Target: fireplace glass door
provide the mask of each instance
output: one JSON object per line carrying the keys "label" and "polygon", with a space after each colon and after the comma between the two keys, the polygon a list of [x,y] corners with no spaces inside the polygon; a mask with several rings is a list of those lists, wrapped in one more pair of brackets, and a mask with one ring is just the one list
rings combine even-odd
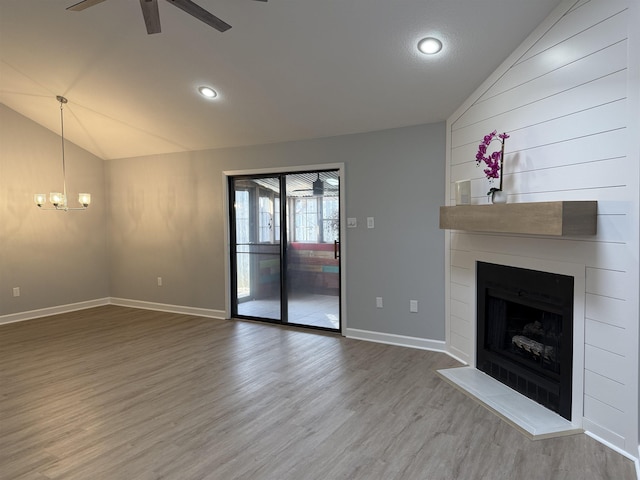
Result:
{"label": "fireplace glass door", "polygon": [[571,406],[573,297],[573,278],[550,273],[478,262],[477,268],[478,308],[477,314],[478,322],[477,368],[570,420]]}

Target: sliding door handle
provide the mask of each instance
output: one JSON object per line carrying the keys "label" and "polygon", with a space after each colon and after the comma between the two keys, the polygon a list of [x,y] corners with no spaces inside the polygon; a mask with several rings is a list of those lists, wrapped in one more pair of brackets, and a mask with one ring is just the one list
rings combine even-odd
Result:
{"label": "sliding door handle", "polygon": [[339,242],[336,240],[334,240],[334,259],[338,259],[339,257]]}

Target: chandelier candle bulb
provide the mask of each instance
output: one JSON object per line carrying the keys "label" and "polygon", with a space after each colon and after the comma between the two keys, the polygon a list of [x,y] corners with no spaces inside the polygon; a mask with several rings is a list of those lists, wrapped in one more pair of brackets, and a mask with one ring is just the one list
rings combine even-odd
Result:
{"label": "chandelier candle bulb", "polygon": [[66,203],[64,201],[64,196],[62,193],[58,192],[51,192],[50,195],[50,203],[56,206]]}
{"label": "chandelier candle bulb", "polygon": [[85,207],[87,207],[91,202],[91,195],[88,193],[80,193],[78,199],[79,203]]}

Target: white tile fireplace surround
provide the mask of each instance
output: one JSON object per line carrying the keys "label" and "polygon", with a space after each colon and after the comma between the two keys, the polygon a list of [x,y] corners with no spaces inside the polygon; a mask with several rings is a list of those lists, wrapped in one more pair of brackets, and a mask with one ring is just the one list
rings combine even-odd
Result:
{"label": "white tile fireplace surround", "polygon": [[[585,309],[586,269],[585,265],[490,253],[474,252],[467,259],[469,271],[473,272],[473,281],[469,290],[469,305],[473,306],[470,313],[471,320],[464,325],[467,331],[469,353],[468,358],[469,367],[439,371],[443,377],[534,438],[575,433],[583,429],[584,367],[585,331],[584,327]],[[565,419],[475,368],[476,350],[476,317],[475,310],[477,289],[475,274],[477,261],[546,272],[574,277],[573,312],[573,355],[571,421]]]}
{"label": "white tile fireplace surround", "polygon": [[580,433],[584,431],[554,412],[519,393],[474,367],[461,367],[440,370],[436,371],[440,376],[487,407],[499,416],[520,430],[532,439],[539,439]]}

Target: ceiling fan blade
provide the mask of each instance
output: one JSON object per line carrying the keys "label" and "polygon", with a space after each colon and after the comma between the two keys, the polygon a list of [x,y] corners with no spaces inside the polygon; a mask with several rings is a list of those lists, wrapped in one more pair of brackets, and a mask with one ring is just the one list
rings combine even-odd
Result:
{"label": "ceiling fan blade", "polygon": [[228,30],[231,26],[190,0],[166,0],[184,11],[221,32]]}
{"label": "ceiling fan blade", "polygon": [[99,3],[101,3],[105,0],[83,0],[71,6],[66,8],[66,10],[76,11],[80,11],[90,7]]}
{"label": "ceiling fan blade", "polygon": [[160,33],[161,30],[158,5],[156,0],[140,0],[140,3],[144,19],[148,34]]}

